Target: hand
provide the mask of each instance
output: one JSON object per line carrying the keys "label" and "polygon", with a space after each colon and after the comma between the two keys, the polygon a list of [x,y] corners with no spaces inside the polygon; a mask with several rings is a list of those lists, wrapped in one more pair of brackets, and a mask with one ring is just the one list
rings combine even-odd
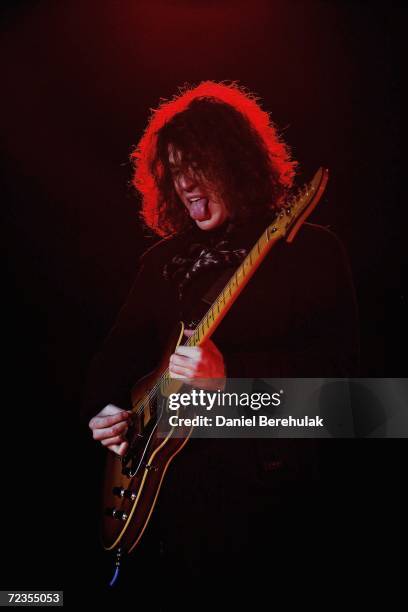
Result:
{"label": "hand", "polygon": [[128,424],[131,413],[115,406],[110,404],[105,407],[95,416],[89,421],[89,426],[93,433],[93,438],[100,441],[102,445],[121,456],[125,454],[128,447],[128,442],[124,439],[128,429]]}
{"label": "hand", "polygon": [[[213,390],[225,388],[225,378],[226,374],[223,356],[214,343],[210,340],[206,340],[199,346],[178,346],[175,352],[170,358],[169,369],[170,377],[176,379],[183,379],[187,383],[205,389]],[[192,330],[185,330],[185,334],[188,338],[195,332]]]}

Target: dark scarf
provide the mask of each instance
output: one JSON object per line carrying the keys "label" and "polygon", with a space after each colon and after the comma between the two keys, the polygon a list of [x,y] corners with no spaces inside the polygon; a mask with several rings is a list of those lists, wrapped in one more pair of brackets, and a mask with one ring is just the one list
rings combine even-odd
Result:
{"label": "dark scarf", "polygon": [[179,300],[183,298],[184,291],[195,277],[202,272],[211,268],[225,269],[229,267],[234,268],[238,267],[250,250],[262,231],[271,221],[267,218],[242,225],[238,225],[231,222],[217,230],[206,232],[195,227],[188,234],[191,238],[183,250],[164,266],[163,275],[166,280],[175,282],[178,286]]}

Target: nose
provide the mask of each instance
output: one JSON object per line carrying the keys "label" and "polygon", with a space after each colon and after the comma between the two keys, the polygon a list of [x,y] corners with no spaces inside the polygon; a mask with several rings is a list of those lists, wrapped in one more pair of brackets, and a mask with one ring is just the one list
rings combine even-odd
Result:
{"label": "nose", "polygon": [[178,181],[179,185],[182,190],[187,192],[192,191],[197,184],[197,180],[195,178],[192,173],[186,172],[184,172],[179,174]]}

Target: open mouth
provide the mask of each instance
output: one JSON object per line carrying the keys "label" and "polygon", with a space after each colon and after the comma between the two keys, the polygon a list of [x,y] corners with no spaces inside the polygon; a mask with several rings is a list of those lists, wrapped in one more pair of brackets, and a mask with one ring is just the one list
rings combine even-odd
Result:
{"label": "open mouth", "polygon": [[209,202],[208,198],[201,196],[195,196],[197,197],[187,198],[190,203],[189,210],[190,217],[195,220],[202,221],[209,219],[211,215],[209,209],[209,205],[208,207]]}

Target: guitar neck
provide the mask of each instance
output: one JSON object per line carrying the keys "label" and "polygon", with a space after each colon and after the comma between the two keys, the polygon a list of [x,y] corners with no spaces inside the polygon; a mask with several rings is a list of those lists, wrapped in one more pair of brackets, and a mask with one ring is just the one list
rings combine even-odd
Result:
{"label": "guitar neck", "polygon": [[187,343],[190,346],[198,346],[212,335],[255,272],[274,244],[282,237],[276,230],[272,224],[262,234],[246,257],[230,279],[224,288],[208,310],[198,325]]}

